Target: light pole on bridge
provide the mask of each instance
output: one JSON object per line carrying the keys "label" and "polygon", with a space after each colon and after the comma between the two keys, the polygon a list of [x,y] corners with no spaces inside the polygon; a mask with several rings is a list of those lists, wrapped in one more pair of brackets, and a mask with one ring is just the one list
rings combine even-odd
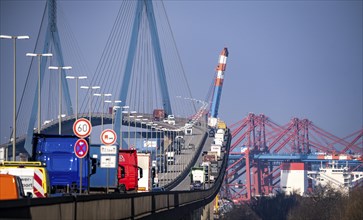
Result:
{"label": "light pole on bridge", "polygon": [[135,125],[135,134],[134,139],[135,147],[136,149],[136,133],[137,135],[136,127],[137,121],[140,121],[141,124],[141,120],[143,119],[140,119],[144,116],[140,115],[137,115],[135,119],[135,123],[134,121]]}
{"label": "light pole on bridge", "polygon": [[123,139],[122,129],[123,123],[122,125],[123,121],[123,115],[124,113],[128,113],[130,111],[123,111],[123,109],[129,109],[129,106],[122,106],[120,117],[121,117],[120,120],[120,149],[122,149]]}
{"label": "light pole on bridge", "polygon": [[45,56],[46,57],[50,57],[54,55],[50,53],[39,54],[31,53],[27,53],[26,56],[34,57],[38,57],[38,132],[40,135],[41,125],[41,84],[40,86],[41,80],[41,70],[40,72],[41,66],[41,57]]}
{"label": "light pole on bridge", "polygon": [[61,129],[62,115],[61,110],[62,112],[62,78],[61,73],[62,69],[67,70],[69,70],[73,68],[70,66],[49,66],[48,68],[51,70],[59,70],[59,117],[59,135],[61,135]]}
{"label": "light pole on bridge", "polygon": [[84,89],[90,90],[89,91],[89,120],[92,125],[91,119],[92,117],[92,102],[93,90],[98,89],[100,89],[100,86],[82,86],[79,88]]}
{"label": "light pole on bridge", "polygon": [[76,111],[75,116],[76,116],[75,120],[79,119],[78,118],[78,80],[81,79],[87,79],[87,76],[77,76],[79,77],[73,76],[66,76],[66,79],[75,79],[76,81],[76,109],[75,109]]}
{"label": "light pole on bridge", "polygon": [[96,93],[92,95],[102,97],[102,103],[101,118],[101,128],[103,132],[104,129],[104,125],[103,121],[104,117],[104,102],[105,104],[104,97],[106,97],[104,96],[109,97],[113,95],[109,93]]}
{"label": "light pole on bridge", "polygon": [[13,133],[12,150],[13,154],[12,156],[12,160],[15,161],[16,155],[16,40],[19,39],[29,39],[29,36],[14,36],[4,35],[0,35],[0,39],[12,39],[13,41],[13,56],[14,60],[13,67],[14,70],[13,75]]}
{"label": "light pole on bridge", "polygon": [[[112,109],[112,124],[111,122],[112,126],[112,130],[114,130],[114,113],[115,109],[117,109],[121,108],[121,106],[115,105],[114,104],[123,102],[120,100],[113,100],[115,101],[107,100],[103,101],[106,103],[110,103],[112,104],[113,102]],[[121,113],[122,115],[122,112]],[[122,116],[121,117],[122,119]]]}

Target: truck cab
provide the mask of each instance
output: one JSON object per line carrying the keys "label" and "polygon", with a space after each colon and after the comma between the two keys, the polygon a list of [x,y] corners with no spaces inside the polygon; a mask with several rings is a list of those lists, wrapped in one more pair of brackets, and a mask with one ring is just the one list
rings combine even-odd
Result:
{"label": "truck cab", "polygon": [[20,177],[18,176],[7,174],[0,174],[0,200],[12,200],[17,199],[24,198],[28,197],[25,194],[22,182]]}
{"label": "truck cab", "polygon": [[[74,135],[61,135],[39,134],[34,134],[33,139],[33,146],[32,161],[39,161],[44,164],[48,172],[51,190],[51,194],[62,193],[77,193],[80,189],[80,169],[82,168],[82,191],[88,191],[89,186],[88,181],[90,176],[95,170],[90,171],[91,163],[90,157],[88,153],[83,159],[78,158],[75,154],[75,145],[79,138]],[[82,166],[80,166],[82,159]],[[87,137],[86,140],[88,142]]]}
{"label": "truck cab", "polygon": [[167,164],[170,165],[174,165],[175,163],[175,152],[173,151],[169,151],[171,152],[166,152],[167,158]]}
{"label": "truck cab", "polygon": [[138,167],[137,151],[133,149],[131,150],[119,150],[119,154],[118,169],[117,173],[118,185],[118,189],[120,192],[133,191],[137,191],[138,189],[138,180],[143,177],[143,172],[142,168]]}
{"label": "truck cab", "polygon": [[165,123],[167,123],[171,125],[175,125],[175,116],[173,115],[168,115],[167,118],[166,118],[162,121]]}

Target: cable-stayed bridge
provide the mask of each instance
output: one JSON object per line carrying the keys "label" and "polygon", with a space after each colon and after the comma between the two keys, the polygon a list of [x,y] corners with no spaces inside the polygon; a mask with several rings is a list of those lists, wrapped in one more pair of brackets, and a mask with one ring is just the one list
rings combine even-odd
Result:
{"label": "cable-stayed bridge", "polygon": [[[31,155],[33,133],[52,134],[73,134],[72,126],[76,119],[81,117],[89,119],[94,126],[111,124],[113,129],[123,137],[123,148],[137,147],[135,139],[155,135],[163,135],[171,139],[184,132],[186,125],[193,126],[193,134],[185,138],[185,145],[194,147],[182,150],[175,157],[175,164],[169,165],[167,171],[159,173],[159,182],[167,191],[155,197],[153,193],[140,197],[136,194],[132,196],[119,195],[119,201],[125,201],[131,208],[117,218],[156,214],[156,209],[171,216],[175,213],[185,214],[185,211],[197,210],[197,214],[201,215],[200,208],[212,202],[218,192],[223,180],[228,154],[222,153],[219,163],[220,173],[214,184],[210,184],[204,192],[189,192],[190,182],[190,168],[200,163],[203,152],[209,150],[213,138],[207,137],[207,116],[209,103],[193,98],[186,78],[162,1],[122,1],[115,21],[95,71],[89,71],[77,43],[77,37],[73,36],[66,21],[62,15],[55,0],[47,0],[35,47],[33,54],[52,54],[52,56],[43,56],[33,57],[28,71],[25,76],[26,80],[16,112],[16,150],[15,154],[24,153]],[[176,123],[155,119],[153,112],[162,109],[166,115],[173,115]],[[11,150],[13,141],[0,145],[7,148],[7,158],[14,157]],[[181,190],[188,190],[184,195]],[[135,201],[130,203],[129,198]],[[29,205],[26,209],[32,209]]]}
{"label": "cable-stayed bridge", "polygon": [[[115,111],[114,120],[114,127],[116,131],[120,131],[120,120],[122,111],[130,111],[135,115],[152,114],[154,109],[164,109],[167,114],[172,114],[179,118],[186,118],[194,116],[201,106],[195,101],[191,101],[192,95],[181,62],[168,21],[166,13],[162,2],[142,1],[122,1],[117,16],[96,69],[92,72],[88,69],[77,43],[77,37],[73,35],[66,20],[58,10],[57,1],[47,1],[35,48],[33,53],[52,53],[52,57],[33,58],[26,77],[26,81],[17,109],[16,132],[19,144],[17,151],[30,153],[31,139],[33,132],[38,130],[38,121],[40,121],[41,129],[49,127],[48,122],[56,123],[60,115],[68,119],[76,117],[76,113],[83,114],[89,113],[91,118],[94,111],[93,124],[100,125],[101,114],[95,114],[104,112],[106,116],[110,107],[120,106],[119,111]],[[79,79],[76,86],[89,89],[75,88],[75,80],[67,79],[67,76],[88,76],[83,80]],[[41,85],[40,101],[41,116],[38,120],[38,77]],[[49,66],[61,67],[66,66],[71,66],[72,70],[49,70]],[[61,133],[70,133],[65,124]],[[103,123],[112,123],[108,119]],[[110,103],[104,103],[107,99]]]}

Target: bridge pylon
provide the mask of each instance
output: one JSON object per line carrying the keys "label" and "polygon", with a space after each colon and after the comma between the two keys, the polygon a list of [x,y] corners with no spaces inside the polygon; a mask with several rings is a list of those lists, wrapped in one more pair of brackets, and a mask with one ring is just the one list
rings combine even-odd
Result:
{"label": "bridge pylon", "polygon": [[[159,37],[154,13],[153,4],[152,0],[143,0],[141,1],[137,1],[137,8],[136,6],[134,21],[130,41],[125,69],[120,92],[118,98],[123,102],[125,102],[127,98],[130,82],[133,65],[135,57],[135,54],[139,39],[140,26],[142,21],[143,16],[146,16],[149,26],[149,30],[151,34],[152,48],[155,58],[155,63],[157,71],[157,75],[160,85],[162,100],[163,108],[167,114],[172,114],[172,110],[171,105],[163,61]],[[115,130],[120,131],[121,122],[120,120],[120,115],[122,111],[116,111]]]}
{"label": "bridge pylon", "polygon": [[[54,47],[54,52],[53,57],[55,57],[59,66],[64,66],[64,62],[62,48],[57,25],[57,7],[56,0],[47,0],[46,6],[48,14],[48,21],[46,25],[43,19],[41,26],[47,25],[45,33],[45,39],[42,51],[42,53],[49,53],[50,47],[52,43]],[[36,92],[34,94],[34,99],[33,104],[31,110],[31,116],[29,120],[24,148],[30,155],[31,153],[31,149],[32,137],[34,130],[33,130],[35,123],[36,119],[41,120],[42,119],[37,119],[38,101]],[[72,115],[73,113],[72,105],[69,90],[67,81],[65,77],[65,71],[62,69],[61,73],[62,87],[63,92],[62,97],[64,97],[66,104],[67,115]],[[40,68],[40,78],[41,80],[37,83],[42,86],[48,58],[44,57],[41,61]],[[36,45],[40,44],[39,35]]]}

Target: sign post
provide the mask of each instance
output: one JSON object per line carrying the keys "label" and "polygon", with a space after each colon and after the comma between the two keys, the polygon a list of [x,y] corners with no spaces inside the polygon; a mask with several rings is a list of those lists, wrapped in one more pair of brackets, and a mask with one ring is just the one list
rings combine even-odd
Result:
{"label": "sign post", "polygon": [[101,157],[101,168],[107,168],[106,177],[107,188],[106,189],[106,193],[108,193],[109,189],[109,168],[113,168],[116,167],[116,156],[112,156],[117,154],[116,146],[112,145],[117,141],[117,136],[114,130],[110,129],[104,129],[100,136],[101,141],[105,146],[101,145],[100,149],[100,153],[103,154],[107,154],[102,156]]}
{"label": "sign post", "polygon": [[90,121],[84,118],[79,118],[81,119],[76,120],[73,125],[73,131],[76,136],[80,138],[75,144],[74,149],[74,151],[76,155],[79,159],[80,160],[80,164],[79,168],[80,168],[79,172],[80,180],[80,184],[79,193],[82,194],[82,190],[83,164],[83,158],[87,155],[88,151],[88,145],[87,141],[83,139],[89,136],[92,130],[92,126]]}

